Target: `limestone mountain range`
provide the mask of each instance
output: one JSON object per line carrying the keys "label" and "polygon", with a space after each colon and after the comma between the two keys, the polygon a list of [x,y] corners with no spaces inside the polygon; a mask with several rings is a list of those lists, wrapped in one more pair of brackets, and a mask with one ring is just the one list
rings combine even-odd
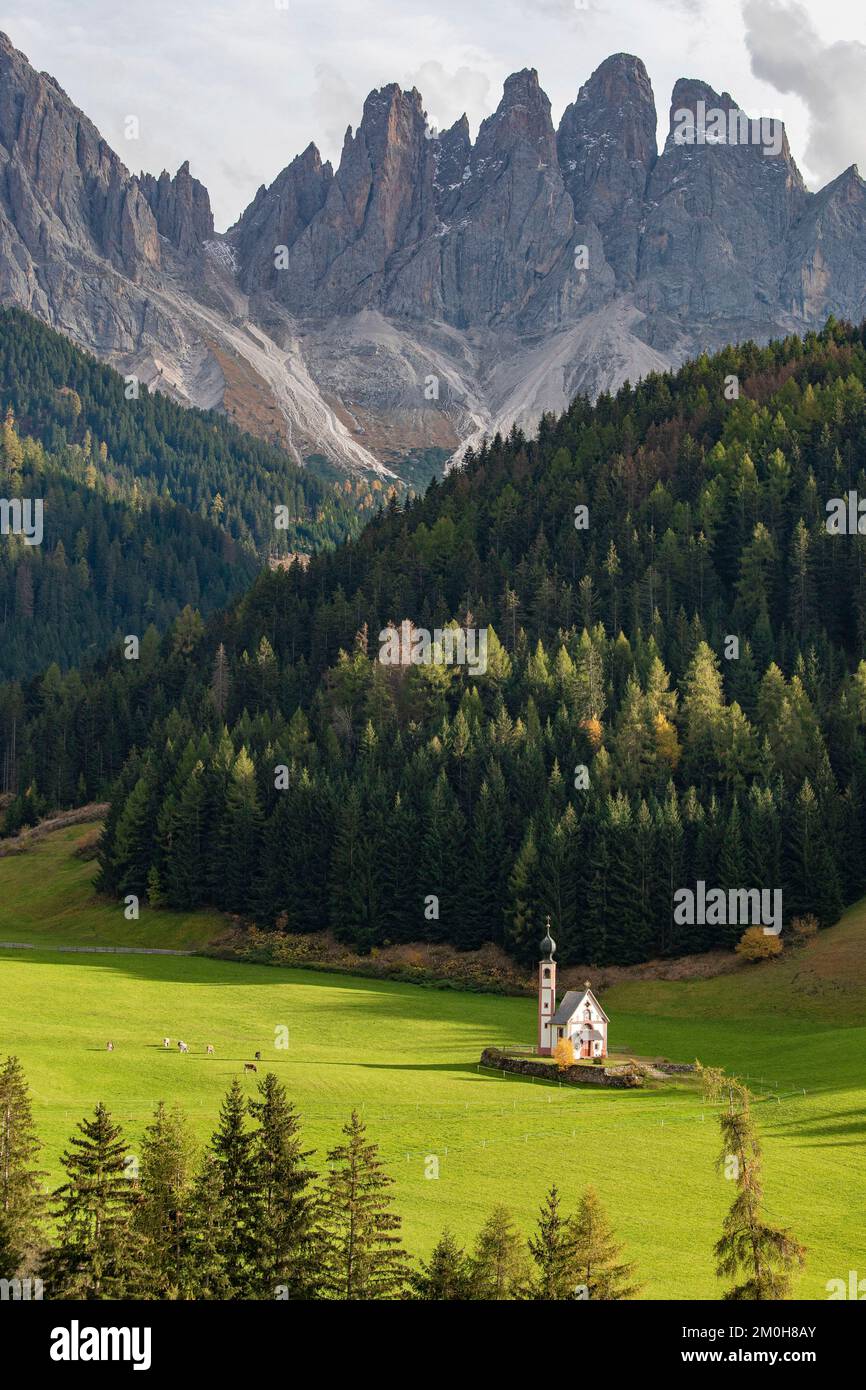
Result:
{"label": "limestone mountain range", "polygon": [[282,439],[298,460],[321,457],[340,470],[405,475],[409,459],[428,449],[457,458],[465,443],[517,423],[530,429],[544,410],[561,410],[578,391],[593,395],[731,341],[767,338],[822,325],[830,313],[857,321],[866,316],[866,185],[854,165],[817,193],[807,190],[783,137],[775,155],[758,143],[677,142],[675,113],[738,109],[733,98],[696,80],[679,80],[671,97],[670,132],[659,154],[654,93],[641,60],[613,54],[583,84],[556,127],[534,68],[508,77],[500,104],[472,138],[465,116],[441,133],[429,127],[421,94],[392,84],[368,95],[358,128],[348,130],[336,169],[311,145],[255,196],[226,234],[216,234],[207,191],[184,163],[174,176],[133,175],[57,84],[0,35],[0,302],[22,306],[115,366],[189,404],[222,409],[258,434]]}

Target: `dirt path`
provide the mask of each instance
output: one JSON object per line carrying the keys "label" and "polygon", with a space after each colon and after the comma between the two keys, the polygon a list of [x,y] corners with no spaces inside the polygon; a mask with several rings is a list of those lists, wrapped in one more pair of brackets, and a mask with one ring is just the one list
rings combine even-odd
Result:
{"label": "dirt path", "polygon": [[44,943],[0,942],[0,949],[19,949],[53,952],[126,954],[143,955],[193,956],[195,951],[166,948],[157,948],[110,946],[81,946]]}

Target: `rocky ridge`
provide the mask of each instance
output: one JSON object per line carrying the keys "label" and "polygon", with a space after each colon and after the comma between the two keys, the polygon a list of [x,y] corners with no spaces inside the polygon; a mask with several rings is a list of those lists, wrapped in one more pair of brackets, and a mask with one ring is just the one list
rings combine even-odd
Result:
{"label": "rocky ridge", "polygon": [[[5,36],[0,36],[0,302],[19,304],[120,368],[190,404],[225,409],[244,426],[283,440],[299,461],[316,455],[345,470],[398,474],[411,454],[432,449],[457,458],[467,442],[516,423],[530,429],[543,410],[560,410],[580,390],[592,395],[744,336],[760,340],[821,325],[829,314],[858,320],[866,314],[866,185],[853,166],[816,194],[806,190],[781,128],[769,154],[730,95],[691,78],[675,84],[665,147],[657,152],[655,100],[645,66],[630,54],[611,55],[582,86],[556,126],[536,72],[528,68],[507,78],[500,103],[472,140],[465,116],[441,133],[428,125],[421,94],[392,84],[370,94],[334,169],[312,144],[259,192],[228,233],[215,234],[207,191],[184,163],[175,175],[132,174],[50,76],[36,72]],[[746,139],[683,143],[677,138],[683,111],[743,119]]]}

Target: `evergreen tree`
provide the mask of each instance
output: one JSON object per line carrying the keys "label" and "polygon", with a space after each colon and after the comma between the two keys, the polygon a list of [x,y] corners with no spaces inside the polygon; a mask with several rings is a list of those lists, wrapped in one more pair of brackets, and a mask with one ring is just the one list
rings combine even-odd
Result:
{"label": "evergreen tree", "polygon": [[262,815],[257,791],[254,765],[245,747],[242,747],[232,767],[221,828],[221,842],[223,850],[223,887],[219,902],[233,912],[249,911],[253,898],[253,887],[259,852],[259,838],[262,821]]}
{"label": "evergreen tree", "polygon": [[280,1287],[282,1297],[304,1299],[316,1296],[319,1279],[320,1242],[317,1221],[318,1212],[312,1184],[317,1175],[305,1165],[312,1152],[301,1149],[299,1118],[286,1095],[285,1088],[270,1071],[258,1085],[260,1100],[250,1100],[249,1108],[254,1124],[251,1158],[260,1205],[254,1230],[255,1259],[263,1297],[275,1297],[275,1288]]}
{"label": "evergreen tree", "polygon": [[722,1101],[719,1119],[722,1144],[717,1166],[735,1181],[736,1195],[723,1223],[723,1233],[714,1248],[719,1279],[740,1279],[728,1288],[722,1297],[729,1301],[782,1300],[790,1295],[794,1270],[805,1263],[806,1250],[788,1230],[769,1225],[763,1213],[763,1187],[761,1145],[751,1110],[749,1091],[735,1078],[725,1078],[721,1072],[704,1069],[705,1090],[711,1099]]}
{"label": "evergreen tree", "polygon": [[30,1094],[18,1057],[8,1055],[0,1071],[0,1278],[12,1278],[29,1265],[41,1242],[45,1199],[42,1183],[44,1173],[35,1167],[41,1147],[33,1124]]}
{"label": "evergreen tree", "polygon": [[364,1301],[399,1298],[408,1284],[407,1256],[401,1244],[400,1217],[391,1210],[392,1199],[388,1191],[394,1181],[386,1172],[378,1154],[378,1146],[366,1140],[366,1127],[355,1111],[344,1128],[345,1142],[327,1153],[329,1167],[322,1195],[322,1220],[324,1240],[322,1275],[325,1291],[333,1298]]}
{"label": "evergreen tree", "polygon": [[223,1167],[213,1151],[209,1149],[203,1157],[200,1169],[195,1177],[182,1236],[181,1276],[184,1298],[221,1301],[240,1297],[232,1276],[234,1272],[226,1232],[233,1218],[225,1192]]}
{"label": "evergreen tree", "polygon": [[106,1107],[100,1101],[91,1118],[82,1120],[60,1160],[66,1172],[66,1181],[56,1192],[57,1241],[47,1253],[42,1271],[47,1292],[52,1299],[113,1299],[126,1297],[135,1281],[137,1252],[129,1215],[134,1192],[127,1171],[127,1153],[120,1126],[114,1124]]}
{"label": "evergreen tree", "polygon": [[522,1298],[529,1281],[529,1263],[523,1238],[514,1226],[513,1219],[507,1208],[500,1205],[494,1208],[478,1234],[471,1259],[471,1283],[473,1299],[484,1301],[504,1301]]}
{"label": "evergreen tree", "polygon": [[179,1108],[168,1109],[162,1101],[156,1108],[142,1140],[137,1189],[133,1209],[133,1226],[142,1240],[137,1269],[141,1296],[152,1298],[177,1298],[184,1282],[183,1268],[185,1229],[193,1180],[194,1147],[186,1118]]}
{"label": "evergreen tree", "polygon": [[578,1297],[580,1280],[577,1234],[572,1221],[561,1214],[558,1188],[554,1184],[547,1194],[540,1210],[535,1231],[528,1241],[529,1252],[535,1265],[534,1277],[531,1286],[531,1297],[543,1301],[571,1301]]}
{"label": "evergreen tree", "polygon": [[580,1296],[593,1300],[620,1301],[634,1298],[641,1288],[633,1282],[635,1266],[621,1261],[621,1252],[595,1189],[589,1185],[582,1196],[574,1222],[575,1265],[582,1290]]}
{"label": "evergreen tree", "polygon": [[474,811],[469,852],[466,901],[463,911],[458,914],[453,940],[458,949],[475,950],[487,941],[500,941],[502,937],[502,904],[504,889],[503,877],[506,854],[503,808],[491,784],[486,780],[482,783]]}
{"label": "evergreen tree", "polygon": [[164,859],[160,883],[166,904],[174,908],[189,909],[199,905],[205,898],[206,862],[203,840],[206,833],[204,768],[200,759],[191,770],[178,794],[176,802],[170,803],[171,811],[164,829]]}
{"label": "evergreen tree", "polygon": [[463,1248],[459,1246],[449,1230],[445,1229],[436,1244],[428,1261],[422,1261],[419,1270],[412,1278],[412,1285],[416,1299],[424,1301],[465,1301],[471,1297],[471,1273],[469,1261]]}
{"label": "evergreen tree", "polygon": [[505,931],[505,942],[516,957],[525,963],[536,959],[538,943],[544,934],[539,928],[541,896],[541,875],[535,828],[531,821],[509,878]]}
{"label": "evergreen tree", "polygon": [[465,900],[466,868],[463,850],[466,838],[465,820],[443,768],[431,792],[423,846],[422,867],[419,876],[426,894],[433,894],[439,899],[439,917],[426,924],[425,936],[432,941],[449,939],[455,931],[462,904]]}
{"label": "evergreen tree", "polygon": [[827,825],[812,785],[807,779],[802,786],[789,813],[784,858],[785,882],[784,908],[786,920],[812,912],[825,927],[837,920],[841,909],[841,896],[833,851],[827,837]]}
{"label": "evergreen tree", "polygon": [[247,1104],[239,1080],[235,1078],[221,1105],[218,1126],[211,1139],[210,1154],[212,1161],[209,1176],[214,1186],[222,1218],[216,1241],[216,1250],[222,1258],[221,1276],[232,1298],[255,1298],[259,1290],[259,1273],[257,1265],[257,1232],[261,1218],[262,1192],[254,1155],[254,1137],[247,1124]]}

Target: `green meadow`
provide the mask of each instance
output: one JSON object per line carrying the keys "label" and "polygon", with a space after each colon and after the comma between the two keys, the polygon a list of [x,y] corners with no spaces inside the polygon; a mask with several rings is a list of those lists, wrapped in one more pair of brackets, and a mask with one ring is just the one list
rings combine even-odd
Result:
{"label": "green meadow", "polygon": [[[50,1179],[60,1177],[60,1152],[79,1118],[102,1098],[122,1122],[133,1154],[152,1106],[161,1099],[183,1105],[203,1141],[214,1125],[221,1097],[237,1073],[251,1094],[257,1079],[241,1070],[256,1050],[286,1084],[320,1162],[353,1107],[361,1111],[393,1174],[408,1247],[426,1254],[444,1224],[469,1241],[494,1203],[506,1203],[528,1231],[545,1189],[554,1181],[570,1201],[590,1182],[596,1186],[651,1298],[717,1297],[711,1250],[733,1192],[714,1167],[720,1140],[714,1112],[689,1080],[628,1092],[562,1087],[477,1070],[482,1047],[533,1042],[535,1001],[458,993],[328,974],[229,963],[200,957],[60,953],[57,945],[146,945],[191,950],[217,933],[221,918],[145,911],[137,924],[91,893],[93,863],[73,855],[88,829],[78,825],[41,841],[25,854],[0,858],[0,941],[30,942],[37,948],[0,950],[0,1054],[17,1053],[29,1076]],[[767,1210],[775,1221],[791,1226],[810,1251],[796,1290],[801,1297],[822,1299],[828,1279],[866,1272],[866,903],[808,947],[785,959],[709,980],[624,984],[603,995],[615,1051],[711,1063],[752,1079],[764,1148]],[[162,1047],[164,1035],[189,1043],[189,1056]]]}

